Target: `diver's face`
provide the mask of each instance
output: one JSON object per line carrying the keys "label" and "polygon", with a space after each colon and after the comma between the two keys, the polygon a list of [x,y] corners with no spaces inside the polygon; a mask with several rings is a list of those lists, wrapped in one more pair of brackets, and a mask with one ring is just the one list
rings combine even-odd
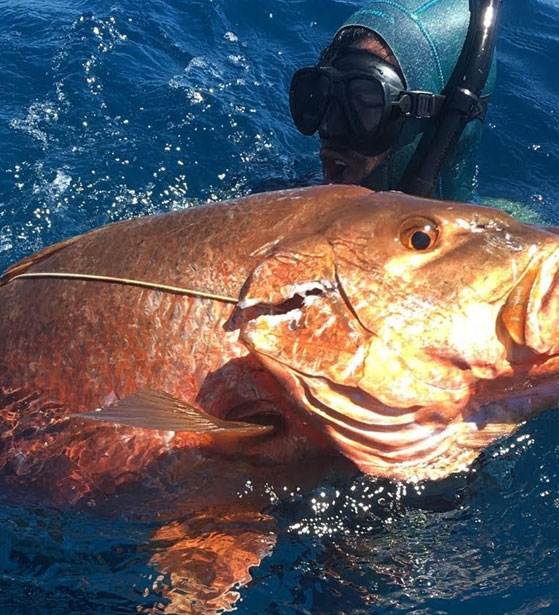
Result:
{"label": "diver's face", "polygon": [[[323,184],[358,184],[365,185],[365,181],[371,173],[384,159],[389,151],[373,156],[363,155],[342,145],[338,142],[331,142],[321,138],[320,156],[323,172]],[[354,47],[371,52],[388,61],[396,62],[389,49],[374,39],[365,39],[355,43]]]}

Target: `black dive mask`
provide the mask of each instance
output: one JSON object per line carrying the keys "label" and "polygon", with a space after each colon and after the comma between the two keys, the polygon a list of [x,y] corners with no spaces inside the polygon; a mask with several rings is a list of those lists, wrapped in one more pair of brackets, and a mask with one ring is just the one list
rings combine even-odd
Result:
{"label": "black dive mask", "polygon": [[422,119],[434,117],[440,110],[445,97],[426,92],[406,90],[405,85],[393,66],[370,52],[350,47],[329,66],[318,66],[297,70],[292,79],[290,89],[290,109],[296,128],[304,135],[312,135],[318,130],[321,140],[334,147],[350,149],[362,154],[372,156],[386,151],[397,143],[406,116]]}

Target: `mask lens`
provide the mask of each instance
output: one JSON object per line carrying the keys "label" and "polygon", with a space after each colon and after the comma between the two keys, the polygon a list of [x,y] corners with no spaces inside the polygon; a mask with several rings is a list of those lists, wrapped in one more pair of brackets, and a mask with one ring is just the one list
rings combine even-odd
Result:
{"label": "mask lens", "polygon": [[319,127],[319,134],[321,139],[330,142],[335,141],[343,143],[353,138],[354,133],[350,125],[346,111],[342,102],[336,98],[329,100]]}
{"label": "mask lens", "polygon": [[380,83],[374,79],[354,78],[349,80],[346,85],[347,89],[347,98],[353,114],[355,123],[364,132],[367,137],[375,135],[377,132],[385,114],[385,95],[384,90]]}
{"label": "mask lens", "polygon": [[318,128],[323,117],[330,90],[330,81],[327,75],[316,69],[303,69],[296,72],[292,80],[290,88],[290,109],[296,127],[304,135],[312,135]]}

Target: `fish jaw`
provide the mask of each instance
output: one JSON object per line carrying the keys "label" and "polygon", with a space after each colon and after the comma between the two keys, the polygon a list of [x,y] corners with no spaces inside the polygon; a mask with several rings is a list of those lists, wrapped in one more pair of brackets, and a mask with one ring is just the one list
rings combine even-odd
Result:
{"label": "fish jaw", "polygon": [[[357,355],[344,364],[348,370],[345,374],[328,369],[329,375],[318,375],[317,364],[313,364],[314,373],[302,373],[274,355],[270,345],[263,340],[267,333],[261,330],[257,332],[246,331],[245,341],[258,347],[258,357],[288,392],[302,416],[310,425],[328,436],[335,448],[365,473],[397,480],[438,480],[469,465],[480,452],[469,448],[458,450],[455,445],[460,434],[461,410],[467,406],[470,396],[470,388],[438,392],[439,403],[428,406],[414,405],[389,406],[365,390],[364,386],[371,384],[362,373],[366,370],[360,355],[366,353],[361,345]],[[404,372],[409,382],[392,383],[395,389],[403,390],[414,379]],[[425,390],[423,383],[414,382],[415,386]],[[343,385],[337,384],[348,374]],[[350,369],[350,362],[359,367]],[[406,391],[406,398],[410,399],[410,393]],[[354,376],[357,370],[360,376]]]}

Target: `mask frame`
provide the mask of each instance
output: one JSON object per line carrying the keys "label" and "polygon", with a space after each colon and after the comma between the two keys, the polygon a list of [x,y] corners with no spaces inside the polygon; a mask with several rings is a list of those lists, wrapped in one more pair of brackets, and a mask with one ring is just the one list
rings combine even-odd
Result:
{"label": "mask frame", "polygon": [[[339,55],[331,65],[306,67],[295,72],[291,81],[289,100],[291,114],[296,127],[302,134],[309,136],[318,131],[322,140],[331,144],[335,143],[365,155],[376,155],[388,150],[396,144],[401,133],[405,118],[428,120],[437,116],[446,97],[429,92],[406,89],[405,84],[392,65],[367,50],[350,48]],[[334,101],[344,116],[335,118]],[[357,87],[352,89],[352,84],[360,84],[361,98]],[[328,125],[337,123],[337,129],[330,130]]]}

